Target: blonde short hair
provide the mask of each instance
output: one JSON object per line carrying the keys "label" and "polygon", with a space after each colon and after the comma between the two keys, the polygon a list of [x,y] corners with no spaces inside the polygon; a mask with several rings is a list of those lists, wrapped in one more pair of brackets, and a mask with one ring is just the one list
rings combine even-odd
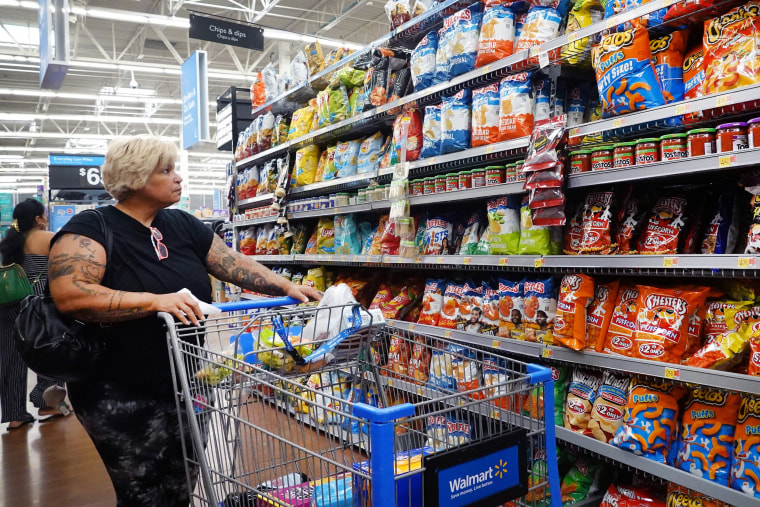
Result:
{"label": "blonde short hair", "polygon": [[108,150],[101,171],[102,180],[105,188],[116,200],[123,200],[132,192],[144,188],[152,172],[160,165],[171,159],[176,161],[178,153],[176,144],[151,136],[137,136],[126,138],[117,138],[109,143]]}

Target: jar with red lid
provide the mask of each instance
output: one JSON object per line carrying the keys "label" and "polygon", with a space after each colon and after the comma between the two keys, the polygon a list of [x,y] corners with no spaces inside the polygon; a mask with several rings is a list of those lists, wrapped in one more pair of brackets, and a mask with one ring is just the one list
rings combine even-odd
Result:
{"label": "jar with red lid", "polygon": [[461,191],[467,189],[472,188],[472,171],[462,171],[458,173],[459,178],[459,182],[458,186]]}
{"label": "jar with red lid", "polygon": [[716,144],[717,152],[720,153],[739,150],[748,148],[747,127],[747,123],[741,122],[733,122],[719,125],[716,129]]}
{"label": "jar with red lid", "polygon": [[636,165],[643,165],[657,162],[660,160],[659,155],[660,155],[659,150],[660,138],[646,138],[645,139],[641,139],[636,142],[635,151],[635,159]]}
{"label": "jar with red lid", "polygon": [[435,178],[429,177],[430,178],[425,178],[423,181],[423,195],[427,195],[434,194],[435,192]]}
{"label": "jar with red lid", "polygon": [[446,191],[446,175],[439,175],[434,178],[435,191],[436,195],[437,193],[441,193]]}
{"label": "jar with red lid", "polygon": [[569,154],[571,163],[571,168],[570,173],[574,174],[591,171],[591,160],[592,150],[580,150],[578,151],[574,151]]}
{"label": "jar with red lid", "polygon": [[621,142],[613,145],[613,168],[625,168],[635,166],[635,142]]}
{"label": "jar with red lid", "polygon": [[446,175],[446,192],[455,191],[459,189],[458,182],[459,184],[459,177],[457,173],[450,173]]}
{"label": "jar with red lid", "polygon": [[613,146],[608,145],[599,147],[593,150],[591,157],[591,170],[595,171],[613,168]]}
{"label": "jar with red lid", "polygon": [[472,172],[472,187],[474,188],[485,187],[485,182],[486,174],[485,167],[480,169],[474,169]]}
{"label": "jar with red lid", "polygon": [[716,130],[712,128],[702,128],[700,129],[694,129],[687,132],[687,153],[689,157],[694,157],[712,154],[715,153],[715,138]]}
{"label": "jar with red lid", "polygon": [[664,135],[661,137],[660,144],[661,160],[665,161],[682,159],[688,157],[687,142],[688,134],[682,133]]}
{"label": "jar with red lid", "polygon": [[505,183],[505,166],[487,166],[486,169],[486,186],[496,185]]}
{"label": "jar with red lid", "polygon": [[411,195],[416,196],[423,195],[424,191],[424,182],[421,178],[416,180],[411,180],[410,185]]}
{"label": "jar with red lid", "polygon": [[748,143],[750,149],[755,148],[760,148],[760,118],[755,118],[747,121],[748,131]]}

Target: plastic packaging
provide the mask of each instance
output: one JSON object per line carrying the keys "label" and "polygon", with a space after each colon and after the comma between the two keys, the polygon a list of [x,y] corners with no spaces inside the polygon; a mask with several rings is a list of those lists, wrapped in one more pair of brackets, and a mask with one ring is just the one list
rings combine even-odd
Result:
{"label": "plastic packaging", "polygon": [[464,150],[470,148],[471,126],[471,91],[465,88],[461,90],[454,95],[443,99],[441,110],[441,153],[444,154]]}

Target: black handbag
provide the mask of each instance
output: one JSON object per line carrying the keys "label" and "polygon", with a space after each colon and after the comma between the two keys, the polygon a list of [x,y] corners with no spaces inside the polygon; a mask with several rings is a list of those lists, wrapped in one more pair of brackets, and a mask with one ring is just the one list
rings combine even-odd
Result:
{"label": "black handbag", "polygon": [[[16,348],[24,361],[30,369],[45,377],[66,382],[77,382],[87,380],[97,368],[106,348],[106,343],[102,336],[103,328],[97,324],[87,324],[62,314],[58,310],[49,292],[43,295],[34,295],[26,297],[21,303],[20,312],[16,320]],[[112,233],[106,224],[101,211],[92,210],[97,216],[105,238],[106,262],[107,267],[112,247]]]}

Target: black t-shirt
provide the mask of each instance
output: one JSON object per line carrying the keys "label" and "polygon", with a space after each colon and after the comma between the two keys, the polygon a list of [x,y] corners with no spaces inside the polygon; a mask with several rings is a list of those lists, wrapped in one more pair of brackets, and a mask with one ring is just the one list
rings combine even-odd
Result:
{"label": "black t-shirt", "polygon": [[[169,209],[159,211],[151,226],[159,230],[163,237],[161,241],[168,249],[168,258],[159,259],[151,239],[151,231],[138,221],[112,206],[102,208],[105,220],[112,232],[113,242],[104,282],[109,288],[131,292],[170,293],[186,288],[202,301],[211,302],[211,285],[205,260],[213,240],[213,232],[200,221],[184,211]],[[103,329],[109,348],[97,377],[147,385],[161,378],[168,379],[171,375],[165,329],[161,320],[154,316],[129,321],[114,323]],[[51,245],[67,232],[89,237],[105,247],[105,241],[97,217],[90,213],[82,213],[72,218],[53,239]]]}

